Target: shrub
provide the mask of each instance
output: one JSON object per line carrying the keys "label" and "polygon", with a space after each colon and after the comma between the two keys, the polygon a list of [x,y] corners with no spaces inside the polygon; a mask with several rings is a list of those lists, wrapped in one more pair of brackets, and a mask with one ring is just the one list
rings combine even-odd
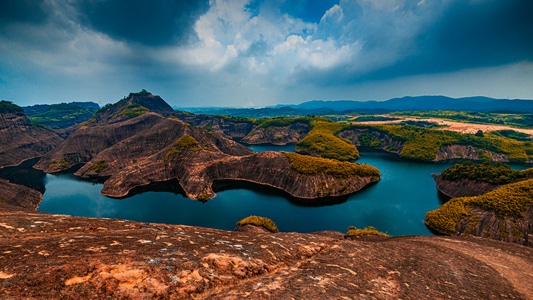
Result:
{"label": "shrub", "polygon": [[344,236],[345,238],[347,237],[358,236],[356,237],[365,236],[378,236],[389,237],[389,235],[385,233],[378,231],[375,227],[371,226],[361,229],[359,229],[354,226],[350,226],[347,232]]}
{"label": "shrub", "polygon": [[23,112],[23,109],[19,106],[10,101],[2,100],[0,102],[0,113],[12,113]]}
{"label": "shrub", "polygon": [[100,160],[92,164],[88,169],[89,171],[92,170],[96,173],[100,173],[101,172],[107,168],[108,168],[108,164],[104,161],[106,160]]}
{"label": "shrub", "polygon": [[265,217],[257,216],[253,215],[245,218],[237,222],[238,227],[239,226],[250,225],[259,226],[264,228],[273,233],[275,233],[279,232],[279,230],[275,223],[270,219]]}
{"label": "shrub", "polygon": [[500,163],[492,163],[488,161],[481,164],[477,164],[470,162],[466,162],[458,164],[443,170],[441,174],[443,179],[453,181],[464,179],[468,179],[499,185],[506,184],[527,178],[533,176],[533,169],[525,170],[523,171],[513,170],[507,165]]}

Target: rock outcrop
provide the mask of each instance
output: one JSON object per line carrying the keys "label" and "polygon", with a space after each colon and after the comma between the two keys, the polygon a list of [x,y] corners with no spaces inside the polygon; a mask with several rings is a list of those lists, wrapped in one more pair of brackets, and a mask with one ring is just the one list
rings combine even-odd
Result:
{"label": "rock outcrop", "polygon": [[0,190],[2,191],[0,197],[0,204],[7,204],[24,208],[32,210],[36,210],[42,200],[42,194],[36,190],[20,185],[12,183],[7,180],[0,178]]}
{"label": "rock outcrop", "polygon": [[497,189],[499,185],[468,179],[454,180],[444,180],[441,174],[431,174],[435,181],[438,191],[444,195],[450,198],[457,197],[470,196],[474,196],[481,195],[487,192]]}
{"label": "rock outcrop", "polygon": [[51,299],[66,298],[89,299],[292,299],[352,299],[533,299],[533,248],[477,238],[439,237],[400,237],[376,240],[344,240],[341,233],[326,234],[235,232],[188,226],[140,223],[122,220],[73,217],[21,211],[10,206],[0,205],[0,293],[4,299]]}
{"label": "rock outcrop", "polygon": [[22,110],[14,112],[0,112],[0,168],[10,166],[14,166],[18,165],[24,161],[36,157],[40,157],[61,143],[63,139],[53,131],[32,125],[29,119],[26,117]]}
{"label": "rock outcrop", "polygon": [[295,144],[305,136],[309,132],[311,128],[309,124],[300,122],[295,122],[287,126],[277,126],[259,127],[254,129],[241,140],[242,143],[251,144],[269,144],[278,145]]}
{"label": "rock outcrop", "polygon": [[478,208],[471,209],[468,216],[461,218],[457,224],[455,236],[475,236],[508,242],[533,247],[533,206],[530,206],[524,213],[523,217],[518,218],[510,217],[503,218],[499,216],[493,211],[489,211]]}

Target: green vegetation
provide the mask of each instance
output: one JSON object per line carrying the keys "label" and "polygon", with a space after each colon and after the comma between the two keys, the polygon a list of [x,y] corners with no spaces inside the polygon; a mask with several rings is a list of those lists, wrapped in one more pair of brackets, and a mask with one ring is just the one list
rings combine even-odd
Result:
{"label": "green vegetation", "polygon": [[359,157],[359,153],[356,147],[349,140],[341,139],[335,135],[344,128],[342,125],[328,120],[324,118],[315,118],[312,122],[313,129],[301,140],[296,144],[299,148],[308,150],[312,153],[318,153],[321,157],[345,161],[349,161],[357,159]]}
{"label": "green vegetation", "polygon": [[254,216],[249,216],[237,222],[238,227],[239,226],[250,225],[259,226],[264,228],[273,233],[275,233],[279,232],[279,230],[275,223],[270,219],[265,217],[258,216],[252,215]]}
{"label": "green vegetation", "polygon": [[362,115],[364,116],[359,116],[354,119],[353,122],[367,122],[386,121],[391,121],[398,120],[398,118],[384,116],[378,115]]}
{"label": "green vegetation", "polygon": [[437,209],[438,210],[429,211],[426,215],[425,221],[428,226],[442,233],[450,235],[454,233],[458,221],[462,218],[470,216],[470,212],[471,208],[475,207],[495,212],[498,217],[502,218],[511,217],[518,218],[523,217],[524,212],[533,204],[533,179],[523,181],[506,185],[480,196],[453,198]]}
{"label": "green vegetation", "polygon": [[257,124],[259,121],[257,119],[246,117],[230,116],[220,115],[216,115],[214,116],[231,122],[238,123],[248,123]]}
{"label": "green vegetation", "polygon": [[128,105],[117,113],[117,114],[125,117],[129,119],[139,116],[147,112],[149,112],[149,109],[148,109],[143,106],[139,104],[128,104]]}
{"label": "green vegetation", "polygon": [[385,233],[378,231],[375,227],[371,226],[361,229],[359,229],[354,226],[350,226],[347,232],[344,236],[345,238],[350,237],[372,236],[378,236],[389,237],[389,235]]}
{"label": "green vegetation", "polygon": [[454,181],[464,179],[468,179],[499,185],[506,184],[533,177],[533,169],[523,170],[525,171],[513,170],[507,165],[500,163],[492,163],[488,161],[481,164],[476,164],[468,161],[453,166],[444,170],[441,174],[443,179]]}
{"label": "green vegetation", "polygon": [[52,159],[50,166],[49,164],[49,168],[50,170],[57,169],[61,171],[67,170],[69,166],[68,162],[62,159],[54,159],[53,161]]}
{"label": "green vegetation", "polygon": [[19,106],[10,101],[2,100],[0,102],[0,113],[16,113],[23,112],[23,109]]}
{"label": "green vegetation", "polygon": [[100,160],[96,162],[89,167],[88,170],[91,171],[91,170],[99,174],[100,173],[104,170],[108,168],[108,164],[104,161],[106,160]]}
{"label": "green vegetation", "polygon": [[188,135],[184,135],[179,139],[175,142],[175,145],[171,147],[165,156],[165,161],[169,161],[167,160],[174,158],[175,156],[180,157],[182,153],[186,150],[190,152],[195,152],[203,150],[207,150],[208,149],[200,146],[198,141],[193,137]]}
{"label": "green vegetation", "polygon": [[329,159],[310,156],[287,152],[282,152],[289,160],[292,169],[300,173],[308,175],[315,175],[323,173],[330,175],[336,178],[347,178],[355,176],[366,177],[372,177],[373,180],[379,180],[380,176],[380,173],[378,169],[369,165],[350,162],[346,162]]}
{"label": "green vegetation", "polygon": [[347,130],[352,129],[367,129],[373,131],[377,131],[389,135],[391,138],[405,142],[403,149],[400,153],[400,157],[408,159],[427,161],[431,161],[435,158],[438,151],[442,146],[455,144],[462,145],[469,145],[477,148],[505,154],[509,155],[509,159],[514,162],[523,162],[533,158],[533,143],[529,142],[522,142],[501,136],[492,135],[478,136],[471,134],[462,134],[457,132],[410,126],[388,125],[352,125],[343,128]]}
{"label": "green vegetation", "polygon": [[88,119],[93,115],[95,108],[91,107],[83,107],[83,105],[76,105],[76,103],[59,103],[61,104],[42,105],[38,105],[26,108],[25,109],[25,113],[34,125],[50,127],[51,128],[64,128]]}
{"label": "green vegetation", "polygon": [[312,123],[313,118],[309,117],[297,117],[293,118],[283,117],[274,117],[276,118],[272,118],[262,119],[257,122],[260,122],[257,128],[278,127],[290,126],[290,125],[298,122],[300,123],[304,123],[309,125],[313,124]]}
{"label": "green vegetation", "polygon": [[520,141],[532,141],[533,139],[531,135],[525,133],[519,132],[512,130],[500,130],[498,131],[494,131],[490,133],[496,136],[501,136]]}

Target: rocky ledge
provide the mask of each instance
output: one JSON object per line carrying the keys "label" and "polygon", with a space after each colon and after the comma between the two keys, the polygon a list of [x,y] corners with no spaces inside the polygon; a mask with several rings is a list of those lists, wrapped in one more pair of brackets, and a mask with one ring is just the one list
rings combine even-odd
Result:
{"label": "rocky ledge", "polygon": [[140,223],[122,220],[73,217],[24,211],[7,205],[0,205],[0,294],[7,299],[57,299],[61,298],[96,299],[181,299],[185,298],[208,299],[288,299],[292,298],[325,299],[357,298],[370,299],[533,299],[533,249],[513,244],[474,238],[442,237],[403,237],[369,240],[344,240],[341,233],[283,233],[233,232],[189,226]]}
{"label": "rocky ledge", "polygon": [[453,180],[444,180],[441,174],[432,174],[433,179],[434,178],[438,191],[444,195],[450,198],[457,197],[470,196],[474,196],[481,195],[490,191],[497,189],[499,185],[483,182],[480,182],[475,180],[469,179]]}
{"label": "rocky ledge", "polygon": [[36,190],[20,185],[12,183],[7,180],[0,178],[0,190],[2,191],[0,197],[0,204],[7,204],[29,209],[32,210],[36,210],[42,200],[42,194]]}

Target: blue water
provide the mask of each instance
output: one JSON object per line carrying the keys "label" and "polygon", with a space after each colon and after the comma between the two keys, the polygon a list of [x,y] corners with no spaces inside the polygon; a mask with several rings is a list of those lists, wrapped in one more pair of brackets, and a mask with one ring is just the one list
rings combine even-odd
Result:
{"label": "blue water", "polygon": [[[377,167],[382,174],[381,181],[349,197],[343,203],[325,206],[304,206],[291,202],[281,194],[262,190],[238,189],[219,191],[216,197],[204,203],[188,199],[180,194],[165,192],[145,192],[126,199],[118,200],[105,197],[99,194],[103,185],[80,180],[71,174],[51,175],[47,174],[44,179],[46,189],[39,211],[82,216],[129,219],[140,221],[192,225],[232,230],[237,221],[249,215],[258,215],[271,218],[282,231],[310,232],[324,230],[334,230],[345,232],[351,224],[359,228],[371,225],[392,235],[426,235],[431,234],[422,223],[426,212],[437,208],[441,203],[431,174],[440,172],[452,164],[437,164],[417,163],[398,160],[393,155],[382,153],[363,153],[359,163],[365,163]],[[280,150],[292,151],[293,146],[250,146],[254,151]]]}

